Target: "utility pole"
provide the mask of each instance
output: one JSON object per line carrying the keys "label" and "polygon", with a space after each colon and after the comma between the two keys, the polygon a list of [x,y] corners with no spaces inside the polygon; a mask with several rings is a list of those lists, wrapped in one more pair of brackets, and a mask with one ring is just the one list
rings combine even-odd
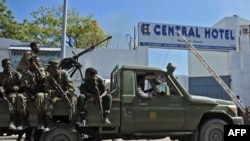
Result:
{"label": "utility pole", "polygon": [[64,57],[65,58],[66,41],[66,36],[67,22],[67,6],[68,0],[64,0],[64,4],[63,7],[64,5],[63,10],[63,20],[62,33],[61,48],[61,61]]}

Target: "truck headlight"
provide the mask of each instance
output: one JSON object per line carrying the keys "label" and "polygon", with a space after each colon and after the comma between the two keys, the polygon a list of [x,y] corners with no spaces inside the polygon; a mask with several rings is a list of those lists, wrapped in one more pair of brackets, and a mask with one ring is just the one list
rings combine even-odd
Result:
{"label": "truck headlight", "polygon": [[235,105],[230,105],[228,106],[230,110],[236,114],[237,114],[237,106]]}

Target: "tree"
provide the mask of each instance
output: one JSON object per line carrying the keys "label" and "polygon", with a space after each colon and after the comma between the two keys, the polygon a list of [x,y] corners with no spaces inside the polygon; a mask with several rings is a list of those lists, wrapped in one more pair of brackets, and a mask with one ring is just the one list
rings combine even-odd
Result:
{"label": "tree", "polygon": [[2,0],[0,3],[0,37],[5,38],[15,39],[18,38],[19,34],[18,35],[19,30],[18,30],[20,26],[15,20],[14,22],[14,17],[12,11],[7,9],[6,4],[6,0]]}
{"label": "tree", "polygon": [[[38,11],[33,11],[31,14],[33,19],[31,21],[25,20],[22,24],[22,32],[27,35],[21,39],[28,41],[37,40],[43,44],[55,46],[59,46],[61,42],[62,38],[61,33],[62,30],[63,6],[59,6],[56,8],[50,8],[40,7]],[[72,9],[68,9],[67,14],[68,12],[67,19],[67,28],[66,35],[67,37],[66,42],[68,47],[84,48],[88,47],[105,38],[106,36],[99,26],[97,21],[92,17],[94,16],[89,16],[85,18],[79,16],[79,14],[76,10]]]}

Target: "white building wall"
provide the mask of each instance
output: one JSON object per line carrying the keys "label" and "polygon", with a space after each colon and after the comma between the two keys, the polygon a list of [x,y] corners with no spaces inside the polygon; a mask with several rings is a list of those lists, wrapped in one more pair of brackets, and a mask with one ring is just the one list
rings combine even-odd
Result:
{"label": "white building wall", "polygon": [[[21,42],[17,40],[8,39],[4,38],[0,38],[0,59],[2,62],[2,59],[6,58],[10,58],[8,48],[10,45],[17,44],[21,44]],[[3,70],[1,66],[0,68],[0,72]],[[0,63],[1,65],[1,61]]]}
{"label": "white building wall", "polygon": [[[229,75],[230,73],[230,72],[229,65],[230,67],[230,62],[228,62],[229,59],[228,52],[224,52],[208,51],[199,51],[200,54],[213,69],[218,75]],[[209,76],[211,76],[211,74],[191,51],[189,51],[188,54],[188,73],[190,77]]]}

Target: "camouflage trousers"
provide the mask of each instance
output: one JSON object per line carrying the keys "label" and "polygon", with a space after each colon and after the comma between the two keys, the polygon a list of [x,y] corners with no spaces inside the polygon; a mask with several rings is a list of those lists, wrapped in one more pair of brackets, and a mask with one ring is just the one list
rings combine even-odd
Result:
{"label": "camouflage trousers", "polygon": [[29,96],[28,94],[24,92],[25,93],[17,93],[16,96],[16,102],[17,112],[20,118],[24,118],[27,117],[27,112],[28,114],[27,109],[27,103],[29,100]]}
{"label": "camouflage trousers", "polygon": [[16,98],[18,94],[19,93],[16,92],[8,94],[8,98],[13,106],[13,110],[10,111],[10,121],[15,121],[15,119],[17,116],[17,108],[16,103],[17,105],[16,100]]}
{"label": "camouflage trousers", "polygon": [[[88,96],[87,98],[84,94],[80,94],[78,98],[77,103],[78,104],[77,107],[80,112],[88,113],[87,112],[87,108]],[[102,98],[102,100],[103,112],[107,111],[111,112],[110,111],[112,104],[112,95],[108,94],[106,95]]]}
{"label": "camouflage trousers", "polygon": [[[51,120],[53,116],[54,104],[58,99],[63,99],[64,101],[64,98],[57,97],[59,96],[53,92],[51,93],[50,93],[46,96],[45,101],[45,109],[46,109],[45,113],[46,117],[50,118]],[[77,96],[73,94],[69,95],[68,94],[68,98],[72,104],[72,107],[69,107],[68,111],[69,115],[68,114],[69,118],[69,121],[76,121],[77,117],[76,109],[77,103]]]}
{"label": "camouflage trousers", "polygon": [[36,94],[36,99],[35,100],[37,111],[38,116],[44,115],[46,110],[45,107],[45,99],[48,95],[49,94],[45,93],[40,92]]}

